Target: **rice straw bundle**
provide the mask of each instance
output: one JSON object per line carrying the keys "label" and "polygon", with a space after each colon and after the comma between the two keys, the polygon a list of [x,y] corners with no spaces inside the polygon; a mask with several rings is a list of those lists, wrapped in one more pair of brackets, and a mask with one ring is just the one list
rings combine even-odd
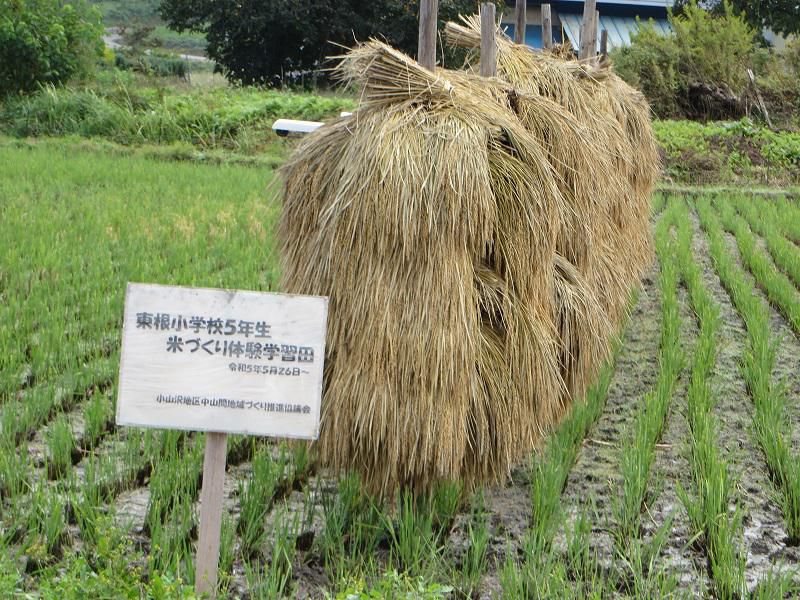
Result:
{"label": "rice straw bundle", "polygon": [[[610,61],[593,59],[587,61],[565,60],[565,51],[541,53],[514,43],[501,32],[497,37],[498,74],[528,98],[544,97],[554,101],[583,125],[579,140],[561,138],[564,148],[582,148],[582,156],[572,156],[559,147],[553,147],[550,158],[563,184],[561,191],[571,209],[561,221],[566,225],[559,237],[558,252],[585,277],[614,331],[624,316],[631,287],[637,284],[653,257],[649,226],[649,199],[658,171],[659,159],[650,121],[650,110],[643,96],[626,84],[610,70]],[[446,24],[446,37],[450,43],[469,48],[480,48],[480,20],[474,17],[462,18],[463,24]],[[562,340],[574,355],[586,354],[580,347],[585,345],[594,356],[602,355],[603,346],[600,339],[607,334],[607,329],[596,336],[580,335],[572,343]],[[517,111],[527,129],[541,130],[541,105],[520,102]],[[598,362],[591,360],[584,363],[586,370],[577,377],[582,385],[568,386],[573,397],[581,395],[595,374]]]}
{"label": "rice straw bundle", "polygon": [[481,482],[500,479],[562,415],[572,396],[584,389],[608,351],[612,325],[588,275],[593,250],[564,239],[566,235],[596,237],[589,216],[608,212],[602,193],[593,200],[590,193],[614,188],[620,196],[628,191],[611,173],[598,171],[599,183],[585,184],[583,163],[602,153],[606,141],[564,105],[541,94],[461,71],[427,71],[402,53],[374,40],[345,54],[336,70],[340,77],[362,87],[361,106],[352,116],[322,127],[305,138],[283,169],[285,196],[279,231],[282,250],[283,290],[330,296],[325,384],[319,453],[322,464],[337,469],[355,469],[374,493],[389,494],[402,485],[422,492],[441,479]]}

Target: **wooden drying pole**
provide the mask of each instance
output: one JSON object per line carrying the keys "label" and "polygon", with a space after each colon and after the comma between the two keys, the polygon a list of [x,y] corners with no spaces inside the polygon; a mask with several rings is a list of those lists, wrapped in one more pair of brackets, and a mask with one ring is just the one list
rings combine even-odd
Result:
{"label": "wooden drying pole", "polygon": [[497,25],[495,17],[495,4],[488,2],[483,2],[480,8],[481,26],[480,72],[480,75],[484,77],[492,77],[496,75],[496,37],[495,39]]}
{"label": "wooden drying pole", "polygon": [[435,69],[436,61],[437,28],[438,14],[438,0],[421,0],[420,6],[419,19],[418,54],[417,60],[420,65],[432,71]]}
{"label": "wooden drying pole", "polygon": [[552,48],[553,44],[552,33],[552,27],[551,8],[550,4],[541,4],[542,24],[542,36],[543,48],[548,49]]}
{"label": "wooden drying pole", "polygon": [[603,59],[607,58],[608,54],[608,31],[604,28],[601,32],[600,45],[600,54]]}
{"label": "wooden drying pole", "polygon": [[582,22],[580,33],[580,40],[579,59],[583,60],[595,54],[596,45],[592,48],[592,26],[595,25],[595,30],[594,39],[596,44],[596,25],[594,21],[596,14],[596,0],[585,0]]}
{"label": "wooden drying pole", "polygon": [[515,9],[515,26],[514,41],[518,44],[525,44],[525,37],[527,20],[526,15],[526,0],[516,0]]}

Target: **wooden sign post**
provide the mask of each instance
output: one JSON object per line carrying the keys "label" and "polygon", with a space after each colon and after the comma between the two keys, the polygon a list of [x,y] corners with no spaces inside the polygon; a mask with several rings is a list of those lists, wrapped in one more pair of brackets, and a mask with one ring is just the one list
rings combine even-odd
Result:
{"label": "wooden sign post", "polygon": [[195,590],[198,595],[204,594],[214,596],[217,586],[220,546],[223,488],[226,467],[227,433],[209,432],[206,437],[200,504],[200,523],[195,574]]}
{"label": "wooden sign post", "polygon": [[216,595],[223,490],[228,433],[306,439],[318,438],[328,298],[244,291],[208,289],[129,283],[126,293],[116,424],[207,431],[203,471],[195,582],[196,594]]}

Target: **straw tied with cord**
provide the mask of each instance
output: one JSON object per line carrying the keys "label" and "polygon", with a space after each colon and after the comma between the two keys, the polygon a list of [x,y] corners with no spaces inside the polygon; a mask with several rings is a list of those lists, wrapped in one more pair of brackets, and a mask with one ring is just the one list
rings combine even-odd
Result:
{"label": "straw tied with cord", "polygon": [[[371,491],[385,496],[404,486],[421,493],[440,480],[459,480],[471,485],[502,480],[584,393],[609,355],[613,338],[624,317],[629,295],[650,263],[649,197],[658,171],[658,158],[645,99],[613,74],[608,63],[565,61],[562,49],[538,54],[497,34],[497,77],[480,78],[469,63],[464,71],[427,70],[402,53],[378,41],[369,41],[339,58],[337,76],[360,90],[360,108],[352,115],[319,127],[303,140],[282,170],[285,192],[280,228],[283,291],[330,296],[321,435],[316,447],[322,465],[336,470],[355,470]],[[467,18],[463,24],[448,23],[445,36],[452,43],[477,49],[480,44],[479,20]]]}

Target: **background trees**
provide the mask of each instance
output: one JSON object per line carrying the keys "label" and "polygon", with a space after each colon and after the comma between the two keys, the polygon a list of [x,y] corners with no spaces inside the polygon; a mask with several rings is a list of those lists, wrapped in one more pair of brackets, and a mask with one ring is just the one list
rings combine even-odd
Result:
{"label": "background trees", "polygon": [[[161,0],[161,15],[171,28],[180,31],[195,31],[205,33],[208,41],[207,55],[223,67],[229,79],[246,83],[269,83],[297,72],[320,68],[327,56],[339,53],[338,45],[349,47],[372,36],[377,36],[412,55],[416,54],[419,0]],[[474,13],[480,3],[476,0],[440,0],[439,7],[440,30],[444,21],[455,19],[460,14]],[[448,53],[445,57],[455,61],[456,53]]]}
{"label": "background trees", "polygon": [[33,90],[41,83],[59,83],[90,71],[103,50],[102,34],[103,30],[98,12],[82,1],[66,3],[56,0],[0,0],[0,96]]}

